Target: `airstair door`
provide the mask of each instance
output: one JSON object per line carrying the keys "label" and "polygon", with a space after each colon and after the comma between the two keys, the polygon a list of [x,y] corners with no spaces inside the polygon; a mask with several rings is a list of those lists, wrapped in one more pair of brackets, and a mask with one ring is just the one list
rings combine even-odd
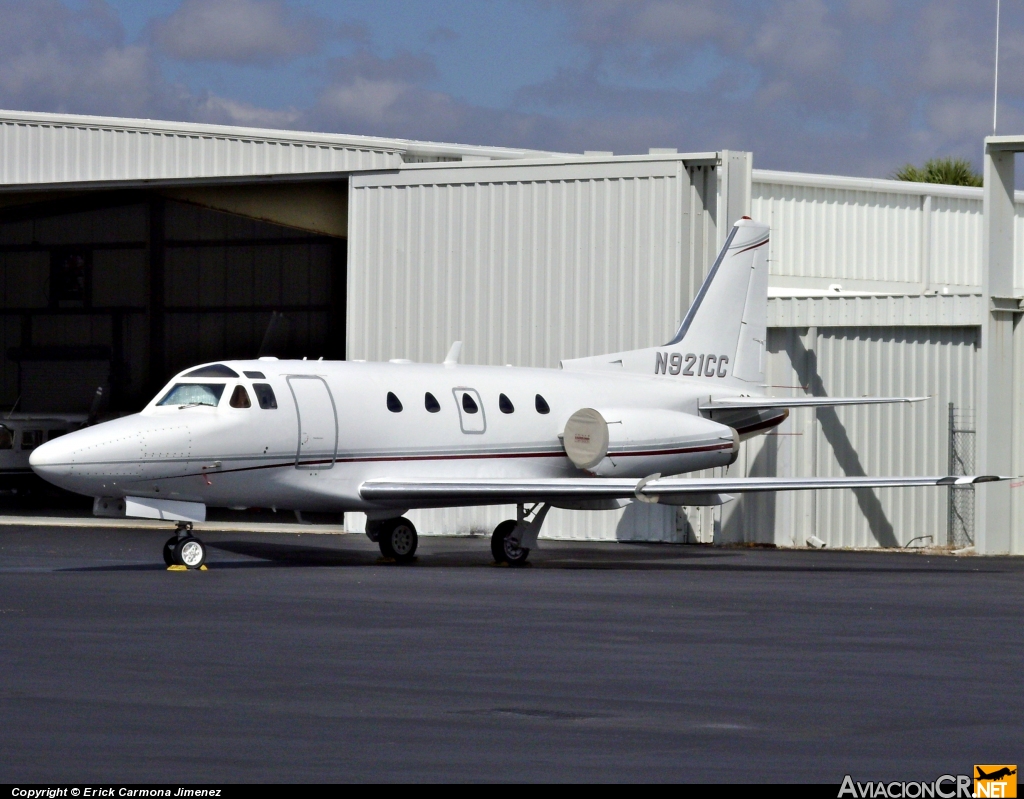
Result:
{"label": "airstair door", "polygon": [[286,378],[294,399],[296,408],[298,437],[296,459],[296,468],[309,469],[331,469],[336,459],[338,436],[338,424],[336,407],[329,388],[323,378],[310,375],[297,375]]}

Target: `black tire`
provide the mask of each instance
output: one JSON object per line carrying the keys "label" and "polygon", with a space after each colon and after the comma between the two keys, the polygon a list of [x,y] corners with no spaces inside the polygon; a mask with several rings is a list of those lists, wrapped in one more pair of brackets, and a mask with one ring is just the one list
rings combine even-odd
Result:
{"label": "black tire", "polygon": [[163,549],[163,558],[165,565],[169,567],[173,565],[182,565],[175,559],[176,555],[176,548],[178,541],[178,536],[173,536],[165,542]]}
{"label": "black tire", "polygon": [[414,560],[418,544],[418,534],[412,522],[403,517],[395,520],[390,520],[382,525],[377,542],[384,557],[393,559],[400,563],[407,563]]}
{"label": "black tire", "polygon": [[205,545],[197,538],[191,536],[187,536],[177,540],[175,548],[175,557],[176,563],[183,565],[192,570],[201,568],[205,563],[207,552]]}
{"label": "black tire", "polygon": [[526,563],[530,550],[516,545],[508,539],[518,523],[514,520],[506,520],[499,524],[492,533],[491,544],[492,555],[496,563],[504,563],[510,566],[520,566]]}

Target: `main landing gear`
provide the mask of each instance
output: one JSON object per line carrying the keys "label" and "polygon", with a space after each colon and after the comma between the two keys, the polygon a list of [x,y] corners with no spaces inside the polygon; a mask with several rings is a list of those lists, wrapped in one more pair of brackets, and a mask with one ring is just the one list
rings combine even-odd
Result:
{"label": "main landing gear", "polygon": [[367,522],[367,534],[370,539],[378,543],[382,556],[400,563],[407,563],[413,561],[418,544],[418,535],[414,524],[404,517],[376,522]]}
{"label": "main landing gear", "polygon": [[[517,520],[507,520],[502,522],[495,528],[491,538],[491,552],[496,563],[515,567],[525,565],[531,549],[536,547],[538,536],[550,506],[543,503],[536,503],[528,509],[523,504],[517,505]],[[527,518],[532,515],[532,520]]]}
{"label": "main landing gear", "polygon": [[207,551],[204,543],[192,535],[193,526],[191,522],[178,521],[176,525],[176,535],[167,540],[163,548],[163,556],[165,564],[170,568],[175,567],[184,567],[190,570],[195,570],[204,567]]}

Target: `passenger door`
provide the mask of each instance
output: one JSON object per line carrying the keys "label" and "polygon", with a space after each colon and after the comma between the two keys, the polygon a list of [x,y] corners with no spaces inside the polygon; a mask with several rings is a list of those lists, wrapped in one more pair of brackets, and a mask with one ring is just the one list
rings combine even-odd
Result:
{"label": "passenger door", "polygon": [[336,459],[338,436],[338,423],[335,403],[326,382],[321,377],[308,375],[287,376],[287,381],[296,405],[298,438],[296,457],[296,468],[311,469],[331,469]]}
{"label": "passenger door", "polygon": [[483,434],[486,429],[486,419],[483,404],[477,391],[471,388],[460,387],[452,390],[454,395],[459,414],[462,432],[468,434]]}

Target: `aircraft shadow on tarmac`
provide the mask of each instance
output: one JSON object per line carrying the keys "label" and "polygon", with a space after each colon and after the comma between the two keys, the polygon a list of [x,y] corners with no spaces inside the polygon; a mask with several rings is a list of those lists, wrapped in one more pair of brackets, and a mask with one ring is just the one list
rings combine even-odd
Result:
{"label": "aircraft shadow on tarmac", "polygon": [[[539,550],[525,568],[552,570],[681,571],[792,573],[830,572],[841,573],[876,573],[997,572],[1001,569],[979,569],[976,564],[967,567],[958,561],[939,564],[930,559],[911,564],[905,556],[886,557],[875,564],[867,564],[853,553],[818,553],[753,551],[738,549],[629,544],[602,548],[553,548]],[[209,561],[209,567],[216,570],[282,568],[362,567],[369,566],[398,567],[393,562],[385,561],[375,551],[253,541],[209,541],[209,549],[245,556],[248,560]],[[423,551],[408,568],[456,568],[495,567],[484,550]],[[70,568],[61,571],[130,571],[163,570],[163,565],[155,563],[112,565]]]}

